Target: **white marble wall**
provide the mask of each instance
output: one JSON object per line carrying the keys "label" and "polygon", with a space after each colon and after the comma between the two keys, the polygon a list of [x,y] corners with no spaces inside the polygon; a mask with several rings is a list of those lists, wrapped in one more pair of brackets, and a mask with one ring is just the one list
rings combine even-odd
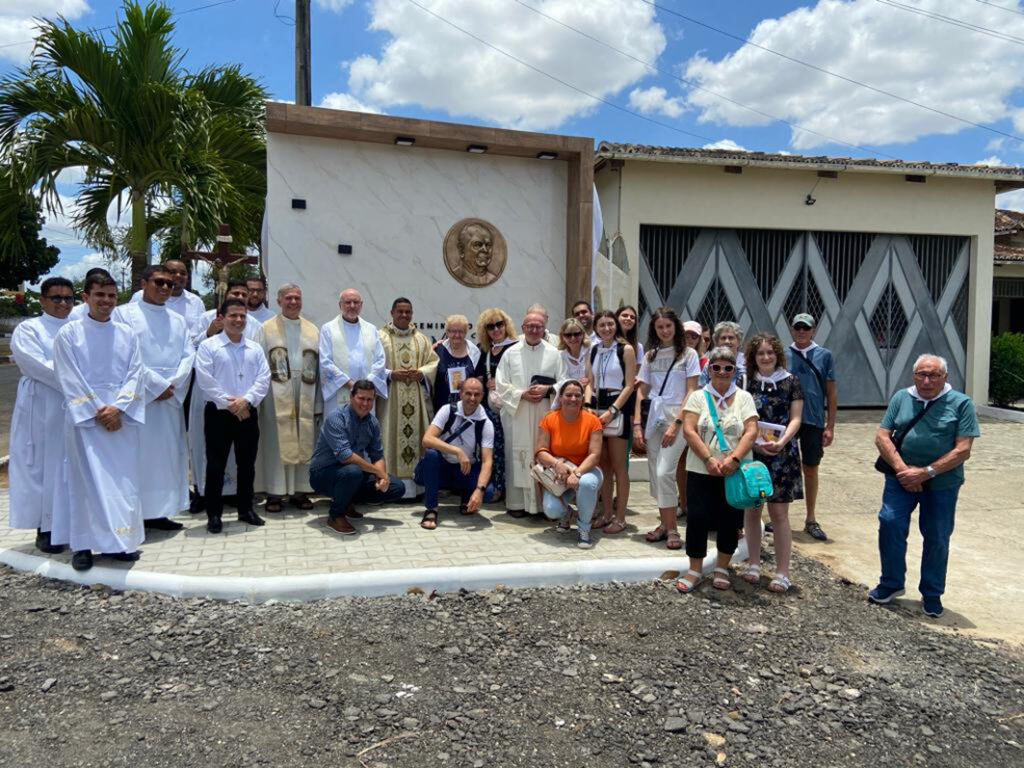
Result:
{"label": "white marble wall", "polygon": [[[567,190],[567,166],[565,162],[515,158],[277,134],[268,136],[268,211],[266,257],[271,294],[284,282],[295,282],[304,288],[304,315],[319,325],[336,315],[338,292],[352,286],[363,293],[365,318],[379,325],[388,319],[392,299],[403,294],[413,300],[416,323],[441,322],[449,313],[464,313],[474,323],[480,310],[494,305],[506,309],[518,324],[527,305],[538,301],[548,307],[555,328],[564,310]],[[442,251],[444,237],[451,225],[466,216],[490,220],[503,234],[508,246],[508,263],[499,281],[485,288],[468,288],[455,281],[445,268]],[[306,210],[292,210],[292,198],[305,199]],[[338,244],[351,244],[353,255],[339,255]]]}

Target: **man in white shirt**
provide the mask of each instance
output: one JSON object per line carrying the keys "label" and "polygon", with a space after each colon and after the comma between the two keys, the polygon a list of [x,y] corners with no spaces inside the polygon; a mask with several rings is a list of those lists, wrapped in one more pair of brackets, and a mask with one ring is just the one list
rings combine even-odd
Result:
{"label": "man in white shirt", "polygon": [[248,323],[255,323],[262,325],[278,313],[267,306],[267,284],[265,278],[261,275],[247,277],[245,281],[248,292],[247,305]]}
{"label": "man in white shirt", "polygon": [[[194,293],[186,289],[188,278],[188,271],[185,262],[179,259],[168,259],[162,266],[174,281],[169,295],[164,304],[168,310],[179,315],[184,319],[187,329],[191,329],[194,324],[206,309],[202,299]],[[140,303],[143,299],[143,290],[141,289],[132,294],[131,303]]]}
{"label": "man in white shirt", "polygon": [[378,396],[388,398],[386,362],[383,346],[375,326],[359,317],[364,302],[356,289],[347,289],[341,292],[339,299],[340,314],[321,327],[319,341],[320,379],[325,417],[349,401],[351,388],[356,380],[367,379],[373,383]]}
{"label": "man in white shirt", "polygon": [[41,316],[23,321],[16,327],[11,340],[11,353],[22,375],[19,382],[11,421],[9,473],[10,483],[10,528],[37,529],[35,547],[46,554],[60,553],[65,547],[50,542],[54,504],[63,503],[60,483],[65,454],[63,397],[53,367],[53,346],[56,335],[66,323],[74,302],[73,283],[62,276],[44,280],[40,289]]}
{"label": "man in white shirt", "polygon": [[269,387],[270,372],[262,346],[244,336],[247,318],[245,302],[237,299],[227,299],[221,307],[220,315],[223,319],[223,331],[199,344],[195,362],[196,380],[206,400],[204,415],[204,430],[206,437],[205,493],[208,531],[216,534],[222,531],[223,489],[224,473],[230,450],[234,446],[237,468],[237,504],[239,521],[259,527],[265,523],[253,510],[255,464],[259,441],[259,430],[256,408],[266,395]]}
{"label": "man in white shirt", "polygon": [[161,467],[162,471],[148,475],[140,493],[146,529],[179,530],[183,525],[169,518],[189,508],[188,481],[188,447],[186,439],[183,405],[191,377],[195,351],[183,317],[166,306],[174,285],[173,278],[164,265],[147,266],[141,275],[142,299],[116,308],[111,318],[130,327],[138,338],[144,369],[144,399],[146,403],[146,423],[141,433],[141,449],[148,463]]}
{"label": "man in white shirt", "polygon": [[594,315],[593,310],[589,302],[585,300],[579,300],[571,307],[571,316],[583,325],[585,333],[592,343],[599,343],[599,339],[593,328],[593,323]]}
{"label": "man in white shirt", "polygon": [[416,469],[416,482],[425,488],[425,510],[420,526],[429,531],[437,527],[438,519],[437,503],[439,490],[443,488],[459,494],[461,514],[475,514],[494,494],[494,487],[490,484],[493,457],[494,427],[481,405],[485,390],[479,378],[471,377],[462,381],[459,392],[460,400],[456,406],[446,404],[440,408],[422,440],[425,452]]}

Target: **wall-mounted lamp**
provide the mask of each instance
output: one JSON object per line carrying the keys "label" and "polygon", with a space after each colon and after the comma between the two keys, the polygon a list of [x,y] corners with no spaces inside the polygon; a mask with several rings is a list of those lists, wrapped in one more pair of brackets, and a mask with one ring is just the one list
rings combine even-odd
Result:
{"label": "wall-mounted lamp", "polygon": [[559,153],[555,152],[551,152],[543,151],[536,154],[537,159],[546,160],[552,160],[557,159]]}
{"label": "wall-mounted lamp", "polygon": [[353,251],[352,245],[348,244],[338,244],[338,253],[341,255],[352,255]]}
{"label": "wall-mounted lamp", "polygon": [[487,152],[488,147],[486,145],[472,144],[467,147],[467,151],[471,153],[478,154],[482,154]]}
{"label": "wall-mounted lamp", "polygon": [[415,138],[411,137],[398,136],[395,139],[394,143],[399,146],[413,146],[415,143]]}
{"label": "wall-mounted lamp", "polygon": [[291,200],[291,207],[294,209],[298,209],[302,210],[306,209],[306,200],[297,198]]}

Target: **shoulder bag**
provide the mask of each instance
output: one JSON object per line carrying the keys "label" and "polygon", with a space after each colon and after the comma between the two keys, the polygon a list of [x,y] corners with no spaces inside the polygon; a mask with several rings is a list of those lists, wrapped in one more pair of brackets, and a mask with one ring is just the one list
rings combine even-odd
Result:
{"label": "shoulder bag", "polygon": [[[649,419],[651,404],[650,398],[646,397],[641,402],[641,425],[643,430],[646,431],[647,423]],[[658,392],[658,397],[662,396],[670,374],[675,365],[679,362],[680,358],[676,356],[666,373]],[[654,359],[657,355],[657,351],[651,359],[652,364]],[[685,350],[682,358],[685,358]]]}
{"label": "shoulder bag", "polygon": [[[559,482],[555,479],[555,471],[553,467],[549,467],[542,465],[539,461],[535,461],[531,466],[530,471],[532,477],[536,482],[540,483],[542,487],[556,497],[560,497],[567,491],[567,486]],[[576,469],[577,465],[566,459],[560,459],[560,461],[569,467],[571,472]]]}
{"label": "shoulder bag", "polygon": [[[752,460],[741,463],[735,472],[725,477],[726,499],[730,506],[738,509],[759,508],[773,495],[774,490],[769,471],[763,462]],[[726,455],[730,450],[721,429],[716,408],[710,394],[705,390],[705,396],[714,425],[721,452]]]}
{"label": "shoulder bag", "polygon": [[[904,429],[900,431],[898,436],[895,428],[891,435],[891,440],[898,455],[901,450],[902,443],[908,434],[923,417],[928,409],[934,401],[928,401],[924,406],[920,412],[913,417]],[[884,474],[894,476],[896,475],[896,471],[880,454],[877,458],[874,466],[876,470]]]}

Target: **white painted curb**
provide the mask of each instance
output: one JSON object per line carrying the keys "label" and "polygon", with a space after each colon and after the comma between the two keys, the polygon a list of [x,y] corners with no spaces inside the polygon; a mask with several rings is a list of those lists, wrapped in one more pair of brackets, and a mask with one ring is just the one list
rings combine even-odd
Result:
{"label": "white painted curb", "polygon": [[[37,555],[4,548],[0,553],[0,562],[18,570],[83,585],[102,584],[118,590],[141,590],[181,597],[200,597],[261,603],[271,599],[279,601],[302,601],[345,596],[378,596],[404,594],[411,587],[417,587],[428,593],[432,591],[487,590],[502,585],[510,587],[534,587],[608,582],[640,582],[652,580],[669,570],[685,573],[688,564],[684,555],[668,557],[466,566],[315,574],[306,576],[261,577],[257,578],[192,576],[96,566],[85,572],[76,571],[70,565]],[[741,562],[747,558],[746,542],[742,538],[731,562]],[[712,570],[717,553],[711,550],[704,562],[705,575]]]}

